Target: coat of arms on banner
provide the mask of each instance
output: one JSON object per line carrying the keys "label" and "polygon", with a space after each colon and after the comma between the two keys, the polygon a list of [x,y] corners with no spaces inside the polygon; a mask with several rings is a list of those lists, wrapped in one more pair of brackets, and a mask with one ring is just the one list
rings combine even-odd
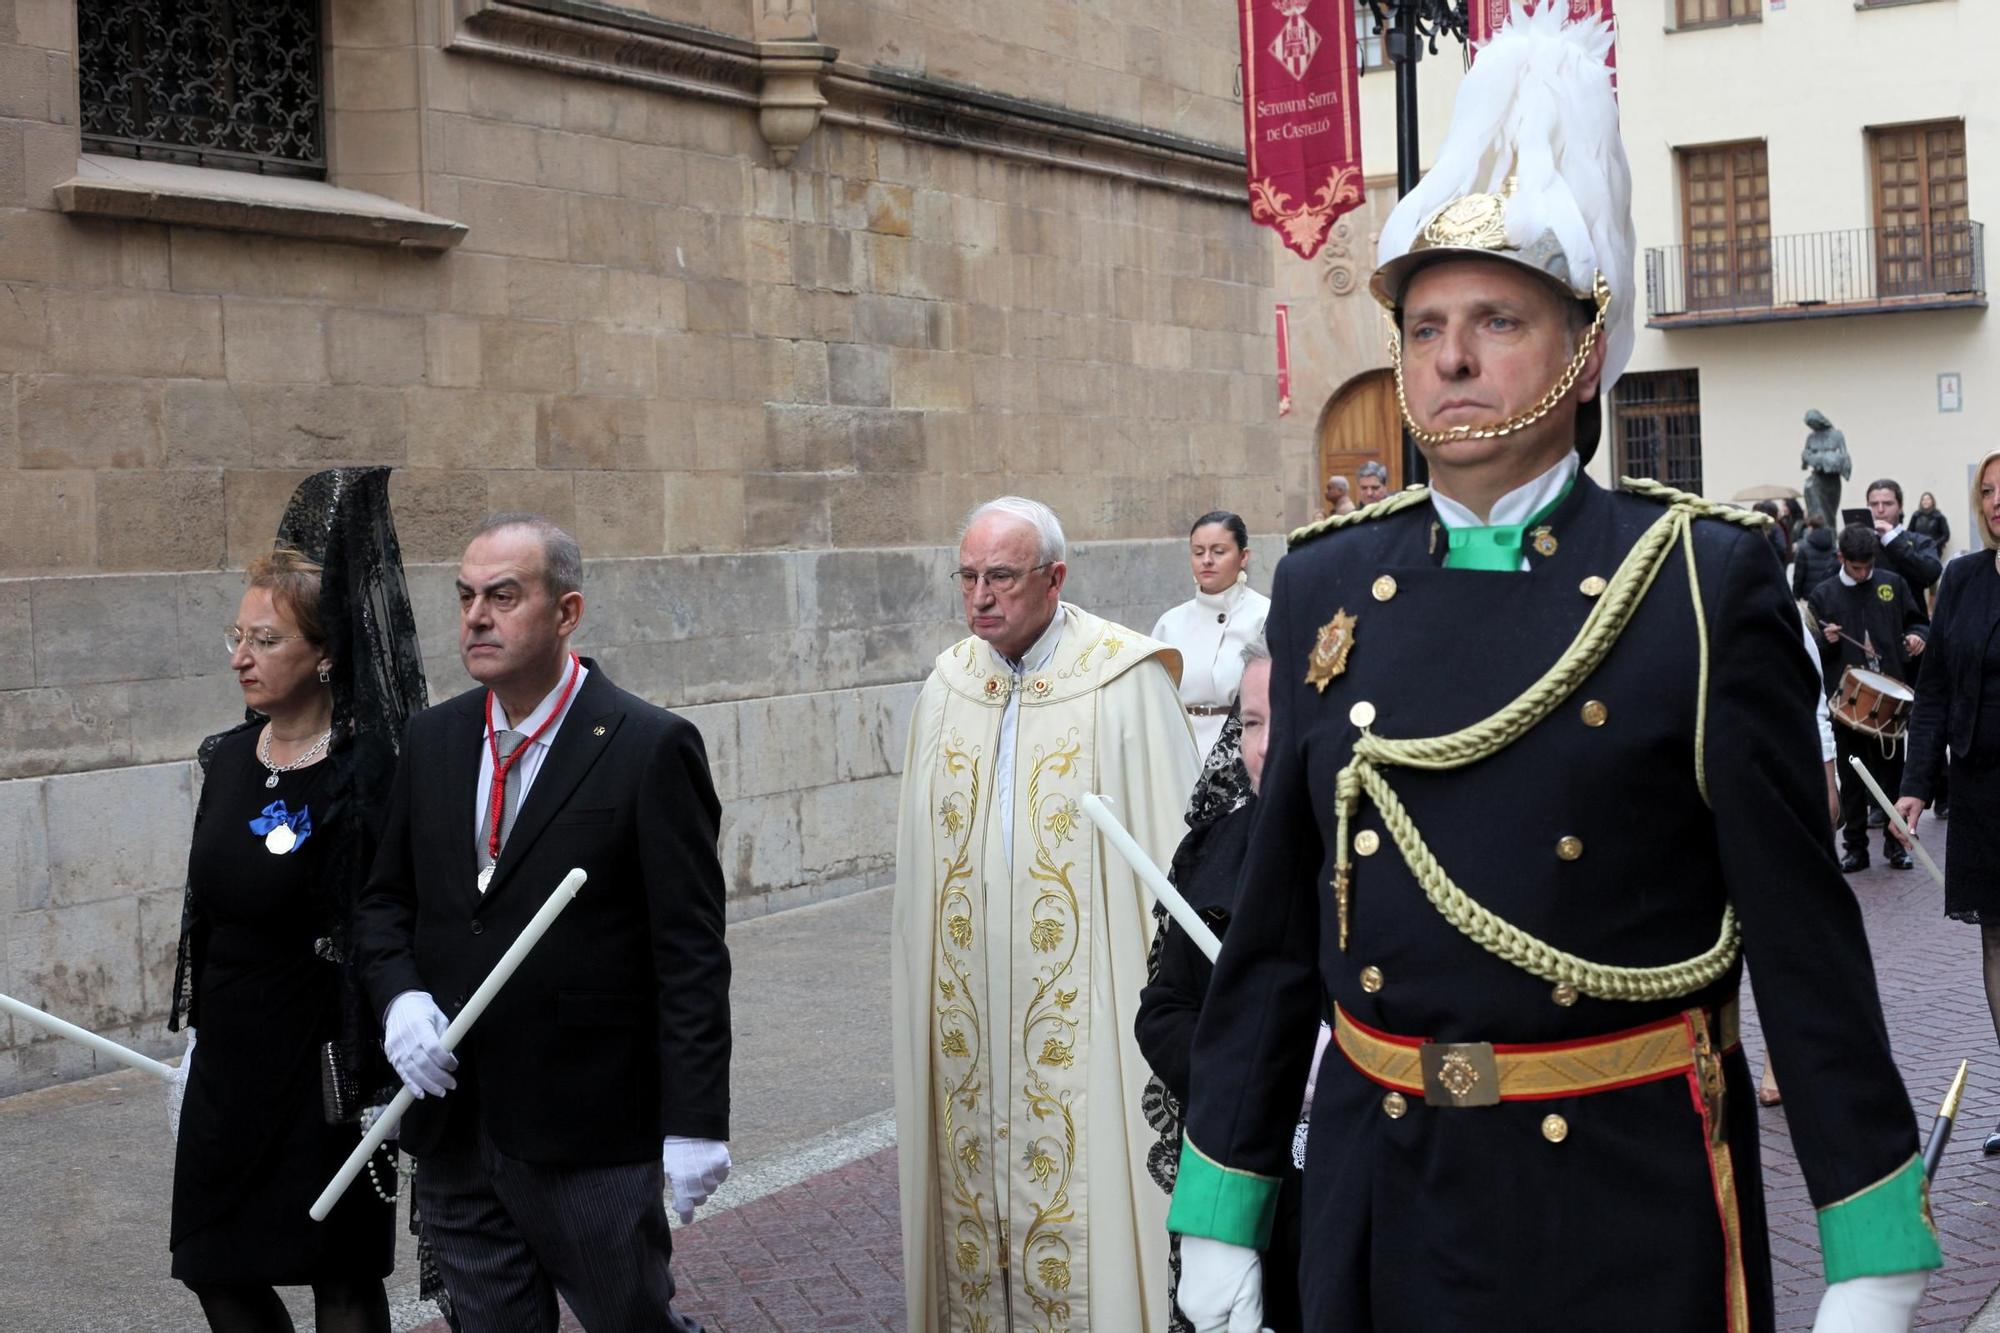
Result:
{"label": "coat of arms on banner", "polygon": [[1320,35],[1306,20],[1305,15],[1310,6],[1310,0],[1273,0],[1274,6],[1285,19],[1270,47],[1271,53],[1295,80],[1303,80],[1320,44]]}

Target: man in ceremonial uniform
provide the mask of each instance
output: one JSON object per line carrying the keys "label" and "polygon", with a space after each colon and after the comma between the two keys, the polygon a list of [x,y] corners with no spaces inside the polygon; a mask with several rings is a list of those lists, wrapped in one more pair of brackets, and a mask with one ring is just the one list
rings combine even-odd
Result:
{"label": "man in ceremonial uniform", "polygon": [[1128,866],[1107,849],[1078,805],[1085,792],[1105,795],[1137,841],[1163,863],[1178,843],[1200,760],[1175,688],[1181,661],[1174,650],[1063,602],[1065,543],[1057,516],[1039,502],[1005,496],[974,511],[962,536],[955,575],[972,635],[940,655],[915,707],[904,771],[892,953],[896,1098],[908,1322],[911,1333],[1162,1330],[1166,1324],[1166,1198],[1145,1170],[1152,1137],[1139,1108],[1149,1071],[1132,1032],[1151,936],[1149,897]]}
{"label": "man in ceremonial uniform", "polygon": [[1405,421],[1427,454],[1434,484],[1301,532],[1277,573],[1270,621],[1273,732],[1244,886],[1195,1039],[1190,1106],[1170,1225],[1183,1236],[1180,1304],[1201,1330],[1256,1330],[1261,1301],[1258,1267],[1320,1016],[1336,1029],[1318,1076],[1306,1153],[1302,1293],[1306,1327],[1351,1333],[1557,1327],[1679,1333],[1772,1329],[1774,1318],[1752,1083],[1737,1041],[1743,940],[1751,942],[1764,1032],[1787,1081],[1790,1126],[1820,1223],[1828,1288],[1822,1328],[1904,1330],[1940,1253],[1927,1216],[1914,1117],[1890,1055],[1859,912],[1832,859],[1813,718],[1813,672],[1779,568],[1753,516],[1646,483],[1607,492],[1579,470],[1597,442],[1600,401],[1631,349],[1633,238],[1603,24],[1566,28],[1555,4],[1502,30],[1469,73],[1435,168],[1386,223],[1373,290],[1389,310]]}
{"label": "man in ceremonial uniform", "polygon": [[[1843,531],[1839,540],[1840,570],[1809,593],[1808,604],[1820,631],[1823,676],[1830,693],[1839,690],[1847,667],[1882,673],[1913,687],[1917,662],[1928,640],[1929,620],[1916,594],[1905,580],[1884,567],[1887,556],[1875,531],[1856,523]],[[1903,740],[1866,734],[1843,722],[1836,727],[1842,812],[1843,872],[1852,873],[1868,868],[1869,813],[1877,807],[1863,782],[1851,771],[1851,759],[1858,756],[1887,793],[1899,791],[1904,767]],[[1887,827],[1882,833],[1885,858],[1894,870],[1912,869],[1911,853]]]}

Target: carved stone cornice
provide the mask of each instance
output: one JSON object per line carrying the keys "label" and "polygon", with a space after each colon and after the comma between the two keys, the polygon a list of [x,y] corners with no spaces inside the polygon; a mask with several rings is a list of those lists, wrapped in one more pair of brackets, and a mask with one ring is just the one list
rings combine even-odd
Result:
{"label": "carved stone cornice", "polygon": [[592,0],[447,0],[451,22],[444,49],[756,109],[779,165],[785,165],[819,120],[1064,169],[1096,174],[1227,202],[1242,200],[1244,160],[1241,150],[1011,96],[976,90],[922,75],[839,62],[834,48],[810,41],[754,42]]}

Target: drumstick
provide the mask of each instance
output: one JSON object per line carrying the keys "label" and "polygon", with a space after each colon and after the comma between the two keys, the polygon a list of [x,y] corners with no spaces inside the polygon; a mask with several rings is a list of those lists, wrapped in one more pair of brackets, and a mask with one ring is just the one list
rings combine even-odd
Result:
{"label": "drumstick", "polygon": [[1926,849],[1897,811],[1895,807],[1858,755],[1852,755],[1848,761],[1880,805],[1893,828],[1906,840],[1941,888],[1945,883],[1942,873]]}

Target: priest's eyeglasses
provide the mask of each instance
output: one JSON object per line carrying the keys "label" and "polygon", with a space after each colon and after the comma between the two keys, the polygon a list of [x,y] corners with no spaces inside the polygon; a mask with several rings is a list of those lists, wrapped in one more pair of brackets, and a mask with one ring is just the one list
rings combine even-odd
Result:
{"label": "priest's eyeglasses", "polygon": [[266,631],[246,632],[239,627],[229,626],[223,633],[224,642],[232,655],[246,646],[254,657],[273,651],[283,642],[306,637],[298,634],[280,635]]}
{"label": "priest's eyeglasses", "polygon": [[982,582],[994,593],[1003,595],[1013,590],[1025,575],[1050,568],[1054,562],[1045,562],[1036,565],[1025,571],[1006,567],[995,567],[982,572],[966,568],[957,569],[952,576],[963,593],[972,594]]}

